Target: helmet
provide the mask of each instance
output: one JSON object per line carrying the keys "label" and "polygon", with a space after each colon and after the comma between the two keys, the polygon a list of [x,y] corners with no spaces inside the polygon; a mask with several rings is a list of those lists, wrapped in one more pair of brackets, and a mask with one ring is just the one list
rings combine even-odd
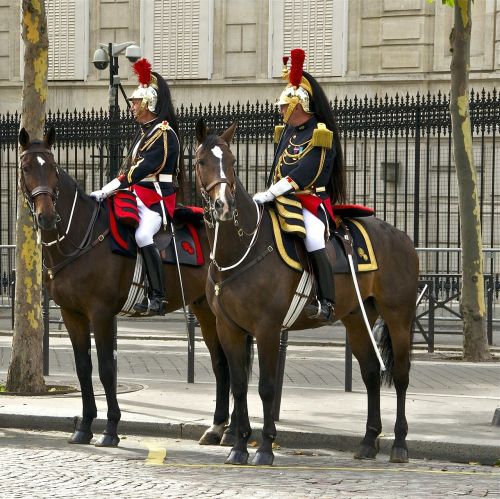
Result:
{"label": "helmet", "polygon": [[305,58],[305,53],[302,49],[298,48],[291,51],[291,66],[289,72],[287,68],[288,57],[283,57],[283,65],[282,78],[288,80],[288,84],[282,92],[275,105],[288,105],[287,111],[283,119],[286,124],[296,105],[300,103],[305,112],[311,112],[310,101],[313,93],[311,85],[303,74],[303,65]]}
{"label": "helmet", "polygon": [[151,65],[147,59],[143,58],[137,61],[133,66],[133,70],[138,77],[139,85],[128,99],[128,100],[141,99],[140,112],[147,107],[150,112],[157,114],[156,108],[158,101],[158,81],[156,76],[151,71]]}

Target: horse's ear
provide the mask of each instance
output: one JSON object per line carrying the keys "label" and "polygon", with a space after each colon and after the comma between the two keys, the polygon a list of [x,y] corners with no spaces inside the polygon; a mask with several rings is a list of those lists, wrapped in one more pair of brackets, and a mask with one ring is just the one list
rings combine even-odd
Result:
{"label": "horse's ear", "polygon": [[30,139],[29,134],[24,127],[20,129],[19,136],[19,143],[24,150],[28,145],[30,143]]}
{"label": "horse's ear", "polygon": [[198,144],[202,144],[205,140],[207,136],[207,127],[205,121],[203,117],[201,117],[197,120],[195,129],[196,133],[196,137]]}
{"label": "horse's ear", "polygon": [[46,147],[49,149],[51,148],[55,141],[56,132],[54,127],[51,127],[48,131],[44,137],[43,141]]}
{"label": "horse's ear", "polygon": [[237,122],[233,122],[231,126],[222,133],[220,137],[229,145],[232,141],[237,127]]}

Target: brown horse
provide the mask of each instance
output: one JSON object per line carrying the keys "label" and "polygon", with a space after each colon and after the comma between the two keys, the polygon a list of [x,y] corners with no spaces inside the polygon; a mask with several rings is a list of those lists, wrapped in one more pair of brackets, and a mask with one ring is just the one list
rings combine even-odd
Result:
{"label": "brown horse", "polygon": [[[261,444],[254,457],[253,464],[270,465],[274,460],[272,444],[276,436],[273,408],[276,386],[276,371],[282,323],[301,275],[286,266],[273,248],[272,222],[267,211],[261,212],[234,173],[235,158],[229,147],[236,129],[235,123],[220,136],[209,134],[202,119],[197,124],[196,176],[198,189],[204,200],[207,231],[212,249],[212,262],[207,283],[207,298],[216,315],[218,333],[229,363],[231,385],[236,411],[236,442],[226,460],[227,464],[245,464],[248,459],[247,444],[251,431],[247,408],[247,377],[245,359],[246,338],[250,335],[256,338],[260,370],[259,389],[264,415]],[[408,428],[405,412],[405,401],[409,377],[412,321],[415,313],[418,273],[418,259],[411,240],[403,233],[383,221],[373,217],[367,217],[361,222],[371,239],[378,262],[379,270],[358,274],[359,286],[370,325],[381,315],[385,323],[381,341],[382,354],[387,368],[385,381],[394,383],[397,395],[397,411],[394,442],[390,458],[392,462],[406,462],[408,458],[406,439]],[[334,276],[337,293],[335,318],[344,322],[352,350],[358,361],[368,395],[368,412],[365,435],[355,456],[359,458],[374,458],[378,451],[378,437],[381,432],[380,402],[381,368],[364,323],[351,278],[344,274]],[[292,329],[305,329],[321,326],[301,313]]]}
{"label": "brown horse", "polygon": [[[106,237],[108,224],[105,210],[84,192],[70,176],[57,165],[50,149],[55,139],[54,129],[50,130],[42,141],[31,141],[28,134],[23,128],[18,136],[21,147],[21,185],[33,215],[35,227],[40,230],[44,256],[44,282],[52,298],[59,306],[73,346],[76,368],[81,388],[83,408],[82,418],[69,440],[70,443],[89,444],[93,436],[91,429],[92,421],[98,416],[92,383],[91,343],[90,330],[92,329],[97,350],[99,375],[105,391],[108,409],[106,427],[96,446],[117,446],[119,441],[117,429],[121,414],[117,400],[114,358],[113,320],[126,301],[135,267],[135,260],[112,253]],[[229,415],[229,367],[217,336],[215,318],[208,305],[205,294],[209,247],[205,231],[200,230],[200,240],[206,263],[198,267],[182,266],[182,272],[186,303],[190,305],[199,322],[204,340],[209,350],[216,379],[216,405],[213,424],[204,434],[199,443],[212,444],[220,441]],[[164,265],[164,275],[167,287],[168,313],[182,307],[182,295],[176,265]],[[53,269],[53,278],[49,277],[48,267]]]}

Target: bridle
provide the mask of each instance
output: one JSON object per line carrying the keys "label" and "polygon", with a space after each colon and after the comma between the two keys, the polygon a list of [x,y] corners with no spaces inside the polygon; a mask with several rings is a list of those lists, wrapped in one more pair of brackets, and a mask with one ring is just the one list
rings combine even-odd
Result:
{"label": "bridle", "polygon": [[204,212],[203,216],[206,226],[212,229],[215,228],[214,242],[210,254],[211,263],[221,272],[233,269],[239,266],[245,260],[256,241],[262,219],[263,211],[263,207],[254,202],[257,212],[257,220],[255,228],[249,233],[245,232],[240,226],[238,218],[238,211],[235,207],[232,211],[232,218],[234,226],[240,239],[244,236],[253,236],[244,254],[236,263],[229,266],[223,267],[218,264],[215,258],[218,238],[219,222],[215,215],[216,210],[215,203],[209,195],[210,191],[219,185],[224,184],[228,185],[233,196],[236,197],[236,182],[232,186],[226,178],[219,177],[213,180],[206,186],[202,183],[199,171],[200,161],[196,161],[195,165],[195,169],[199,184],[200,191],[203,201],[203,208]]}
{"label": "bridle", "polygon": [[[59,168],[56,163],[56,177],[57,181],[54,189],[46,185],[41,185],[36,187],[31,191],[28,190],[23,172],[20,173],[22,178],[21,185],[22,191],[30,210],[32,216],[35,232],[37,232],[37,240],[45,247],[52,247],[55,243],[60,254],[65,257],[70,258],[77,256],[84,250],[92,244],[91,238],[101,205],[98,203],[94,209],[88,228],[80,244],[76,244],[68,238],[68,240],[75,249],[69,254],[62,251],[58,244],[65,239],[70,230],[72,223],[78,196],[78,188],[75,181],[75,193],[67,225],[64,234],[60,235],[57,225],[62,219],[56,209],[56,205],[59,195],[59,183],[60,179]],[[36,215],[34,200],[38,195],[47,195],[51,197],[56,216],[56,238],[50,242],[42,241],[40,233],[42,229],[39,227]],[[40,144],[36,144],[21,153],[20,158],[30,154],[48,154],[55,163],[54,157],[52,151]]]}
{"label": "bridle", "polygon": [[[59,169],[56,164],[56,174],[57,180],[55,189],[53,189],[47,185],[41,185],[36,187],[31,191],[28,190],[23,172],[21,175],[22,179],[21,188],[32,215],[36,231],[39,230],[38,224],[36,220],[36,216],[34,202],[35,198],[40,195],[47,195],[51,197],[55,209],[59,194]],[[53,159],[55,159],[51,150],[41,145],[36,144],[20,153],[20,159],[31,154],[47,154]],[[57,213],[57,221],[60,221],[60,217]]]}

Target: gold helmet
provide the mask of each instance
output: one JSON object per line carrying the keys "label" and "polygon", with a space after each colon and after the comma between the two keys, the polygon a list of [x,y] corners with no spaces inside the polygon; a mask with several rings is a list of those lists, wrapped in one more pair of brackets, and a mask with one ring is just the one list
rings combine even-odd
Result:
{"label": "gold helmet", "polygon": [[158,100],[158,85],[157,78],[151,73],[151,65],[147,59],[143,58],[137,61],[133,66],[134,71],[138,77],[139,85],[128,99],[129,100],[138,99],[142,100],[139,111],[139,115],[146,107],[151,112],[156,114],[155,111]]}
{"label": "gold helmet", "polygon": [[282,78],[288,80],[288,84],[282,92],[275,105],[289,105],[283,120],[286,124],[297,104],[300,103],[305,112],[311,112],[310,107],[310,99],[312,96],[312,88],[309,82],[303,75],[303,65],[305,58],[305,53],[302,49],[298,48],[291,51],[291,66],[289,71],[287,67],[288,57],[283,57],[283,62],[284,66],[282,72]]}

